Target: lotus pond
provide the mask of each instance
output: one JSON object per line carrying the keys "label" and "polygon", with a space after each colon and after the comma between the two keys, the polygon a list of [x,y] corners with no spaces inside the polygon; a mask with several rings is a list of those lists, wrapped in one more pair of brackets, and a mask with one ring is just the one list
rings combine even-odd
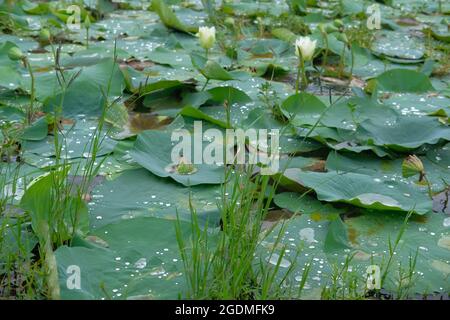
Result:
{"label": "lotus pond", "polygon": [[[450,298],[450,2],[435,0],[259,0],[129,0],[98,0],[56,1],[0,0],[0,299],[437,299]],[[243,139],[225,139],[228,133],[244,132]],[[181,144],[183,135],[193,135],[194,143]]]}

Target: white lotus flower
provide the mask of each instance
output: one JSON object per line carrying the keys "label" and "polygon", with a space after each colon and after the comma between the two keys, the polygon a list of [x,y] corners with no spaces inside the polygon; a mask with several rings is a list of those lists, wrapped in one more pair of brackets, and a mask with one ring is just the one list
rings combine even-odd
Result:
{"label": "white lotus flower", "polygon": [[198,31],[197,35],[199,38],[200,46],[207,50],[213,47],[213,46],[215,42],[215,31],[216,33],[215,27],[199,27],[199,31]]}
{"label": "white lotus flower", "polygon": [[312,60],[315,51],[316,45],[316,40],[312,41],[310,37],[299,37],[295,42],[295,53],[298,57],[299,56],[301,52],[301,55],[305,62],[306,61]]}

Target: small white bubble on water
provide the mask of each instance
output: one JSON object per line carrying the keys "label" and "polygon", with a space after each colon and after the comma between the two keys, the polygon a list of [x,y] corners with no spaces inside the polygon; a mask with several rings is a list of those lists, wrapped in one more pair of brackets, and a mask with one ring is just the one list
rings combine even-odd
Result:
{"label": "small white bubble on water", "polygon": [[141,269],[145,268],[147,264],[147,260],[144,258],[140,258],[140,259],[136,261],[134,265],[137,269]]}
{"label": "small white bubble on water", "polygon": [[450,227],[450,217],[448,217],[444,219],[443,222],[443,226],[446,227]]}
{"label": "small white bubble on water", "polygon": [[155,276],[157,276],[162,275],[166,273],[164,268],[161,266],[153,268],[151,272],[150,271],[150,275]]}
{"label": "small white bubble on water", "polygon": [[309,243],[317,243],[318,241],[314,239],[315,235],[314,229],[312,228],[304,228],[299,231],[299,233],[300,239]]}
{"label": "small white bubble on water", "polygon": [[[277,266],[275,265],[277,265],[280,258],[281,257],[277,254],[275,253],[266,259],[270,264]],[[288,268],[291,264],[287,259],[282,258],[280,262],[279,266],[284,268]]]}

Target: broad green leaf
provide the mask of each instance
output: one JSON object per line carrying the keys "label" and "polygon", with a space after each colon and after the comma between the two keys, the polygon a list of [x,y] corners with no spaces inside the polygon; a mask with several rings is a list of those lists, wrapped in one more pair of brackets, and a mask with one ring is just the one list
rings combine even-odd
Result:
{"label": "broad green leaf", "polygon": [[[203,158],[203,139],[194,139],[194,134],[184,137],[179,140],[172,141],[171,132],[167,132],[152,130],[148,130],[139,134],[133,149],[130,154],[135,161],[151,172],[161,177],[170,177],[176,181],[186,186],[192,186],[200,184],[218,184],[224,182],[224,167],[213,164],[195,164],[194,159],[196,153]],[[186,143],[187,150],[182,150],[186,153],[191,151],[191,159],[185,158],[192,163],[193,168],[192,172],[188,174],[183,174],[178,171],[177,167],[180,163],[173,163],[171,155],[174,147],[179,143]],[[187,153],[182,155],[187,158]]]}
{"label": "broad green leaf", "polygon": [[327,253],[331,253],[343,250],[344,249],[348,249],[351,247],[350,244],[347,227],[344,223],[339,216],[329,222],[327,235],[325,239],[324,246],[324,251]]}
{"label": "broad green leaf", "polygon": [[38,141],[44,139],[48,134],[48,125],[47,120],[44,116],[25,129],[21,136],[21,139],[34,141]]}
{"label": "broad green leaf", "polygon": [[123,220],[141,217],[155,217],[163,219],[175,220],[178,214],[181,220],[190,221],[189,201],[191,202],[200,221],[208,221],[211,226],[216,225],[220,217],[216,202],[221,193],[221,186],[203,185],[186,187],[169,179],[156,176],[144,168],[126,170],[114,179],[108,180],[94,188],[92,194],[92,201],[89,206],[91,219],[90,224],[93,228],[99,228],[108,224],[119,222]]}
{"label": "broad green leaf", "polygon": [[197,32],[198,28],[197,27],[189,26],[184,25],[178,18],[169,6],[165,2],[164,0],[153,0],[152,3],[152,7],[154,11],[158,14],[161,20],[167,27],[172,28],[176,30],[188,33],[193,33]]}
{"label": "broad green leaf", "polygon": [[355,206],[379,210],[412,211],[418,214],[426,214],[432,210],[432,202],[427,193],[425,188],[407,181],[403,181],[399,178],[394,180],[381,180],[368,175],[358,173],[346,172],[329,172],[325,173],[305,172],[301,172],[295,169],[289,169],[283,174],[288,178],[302,185],[315,191],[319,200],[330,202],[343,202],[355,205]]}
{"label": "broad green leaf", "polygon": [[417,60],[421,59],[424,55],[425,49],[424,43],[416,37],[410,35],[410,34],[397,31],[384,30],[377,33],[376,38],[372,46],[372,50],[375,54],[380,55],[396,58],[406,59],[413,60]]}
{"label": "broad green leaf", "polygon": [[181,115],[191,117],[196,119],[205,120],[221,127],[226,128],[228,127],[227,123],[222,120],[216,119],[203,112],[202,109],[195,108],[191,106],[185,106],[180,112]]}
{"label": "broad green leaf", "polygon": [[73,116],[81,114],[100,115],[104,103],[103,94],[110,98],[120,96],[125,88],[124,78],[117,64],[109,58],[107,61],[82,69],[81,74],[74,81],[65,94],[63,100],[61,98],[62,93],[51,97],[44,103],[44,110],[50,112],[59,107],[63,101],[63,111],[66,116]]}
{"label": "broad green leaf", "polygon": [[202,56],[195,53],[191,53],[191,59],[192,63],[197,70],[205,77],[208,79],[221,80],[225,81],[234,79],[232,75],[224,69],[216,62],[212,60],[209,60]]}
{"label": "broad green leaf", "polygon": [[170,65],[174,67],[181,67],[192,68],[191,60],[188,54],[184,52],[179,52],[174,50],[170,50],[163,47],[157,47],[156,49],[148,54],[148,58],[152,61],[159,64],[163,64]]}
{"label": "broad green leaf", "polygon": [[302,124],[314,125],[319,119],[322,112],[326,109],[326,105],[318,98],[311,94],[303,92],[303,93],[296,94],[289,97],[283,102],[281,108],[286,111],[289,115],[293,115],[295,116],[291,122],[295,125],[304,125]]}
{"label": "broad green leaf", "polygon": [[421,93],[433,90],[434,89],[428,77],[424,74],[417,71],[401,69],[394,69],[385,72],[376,78],[377,89],[379,90],[391,92],[410,92]]}
{"label": "broad green leaf", "polygon": [[247,118],[241,122],[241,126],[245,128],[266,129],[268,130],[273,129],[278,129],[283,130],[283,128],[286,124],[281,121],[282,120],[276,118],[271,111],[261,107],[250,110],[248,114]]}
{"label": "broad green leaf", "polygon": [[[326,113],[325,113],[320,123],[328,127],[333,127],[348,130],[355,130],[359,125],[362,122],[369,119],[380,123],[388,121],[395,121],[397,118],[397,113],[394,109],[367,98],[352,97],[343,101],[330,106]],[[321,114],[320,112],[316,112],[316,116]]]}
{"label": "broad green leaf", "polygon": [[[86,119],[78,119],[74,125],[65,125],[63,129],[58,133],[58,140],[61,145],[62,143],[61,157],[66,159],[85,158],[90,158],[92,155],[92,145],[94,134],[97,134],[101,142],[96,151],[96,156],[101,156],[111,153],[117,141],[112,140],[106,133],[107,128],[106,124],[103,131],[98,134],[97,123],[92,121],[86,121]],[[55,147],[54,135],[46,135],[45,139],[37,141],[37,139],[26,141],[23,142],[24,158],[27,159],[27,154],[30,153],[38,155],[42,157],[52,157],[56,154]],[[41,129],[40,134],[43,134],[43,122],[40,122]]]}
{"label": "broad green leaf", "polygon": [[188,106],[198,107],[206,103],[217,104],[223,105],[226,102],[230,106],[234,104],[243,104],[251,102],[252,100],[246,93],[240,90],[230,86],[226,86],[222,87],[217,87],[204,91],[190,93],[186,94],[183,98],[183,105]]}
{"label": "broad green leaf", "polygon": [[[444,215],[430,213],[421,219],[411,218],[406,227],[406,231],[401,239],[393,259],[394,263],[389,269],[386,282],[383,287],[395,293],[399,283],[399,268],[404,269],[400,272],[405,276],[407,272],[410,258],[414,259],[417,252],[417,258],[413,276],[409,283],[411,287],[409,295],[437,292],[445,293],[450,290],[449,282],[445,280],[450,274],[450,266],[448,259],[449,247],[445,245],[450,239],[448,227],[445,227]],[[359,252],[364,252],[366,256],[372,254],[376,265],[383,266],[382,258],[387,259],[386,250],[388,253],[388,238],[393,243],[403,223],[405,217],[390,213],[367,212],[361,216],[346,220],[347,227],[352,230],[354,246],[359,250],[357,254],[361,257],[365,256]],[[407,277],[402,283],[405,287],[408,283]],[[372,263],[369,258],[366,263]]]}
{"label": "broad green leaf", "polygon": [[[62,299],[176,299],[179,293],[184,290],[184,282],[183,267],[177,245],[174,221],[155,218],[136,218],[120,221],[97,229],[84,241],[77,246],[70,247],[62,246],[55,253],[57,260]],[[72,273],[69,267],[74,265],[79,267],[81,279],[81,289],[67,287]],[[181,222],[182,233],[189,233],[189,224]],[[101,243],[105,247],[94,244]],[[88,241],[95,241],[91,245]]]}
{"label": "broad green leaf", "polygon": [[272,35],[277,38],[287,42],[291,42],[295,41],[296,37],[297,37],[293,32],[286,28],[275,28],[271,30]]}
{"label": "broad green leaf", "polygon": [[[380,267],[380,277],[386,269],[389,258],[389,239],[393,243],[404,223],[405,216],[394,212],[376,211],[365,211],[359,216],[348,218],[339,226],[340,230],[348,229],[348,247],[335,247],[330,252],[325,242],[330,239],[336,240],[343,236],[346,242],[347,238],[344,233],[338,234],[332,229],[340,222],[338,220],[328,221],[316,220],[310,215],[302,215],[289,221],[282,235],[281,244],[275,250],[273,255],[279,257],[281,246],[286,245],[288,250],[283,259],[283,265],[278,272],[278,278],[285,276],[286,270],[294,264],[294,270],[290,277],[297,287],[302,279],[304,268],[309,264],[311,268],[303,292],[303,298],[320,298],[323,286],[332,283],[336,270],[342,270],[342,289],[351,284],[344,281],[351,279],[354,290],[360,294],[367,292],[367,269],[370,265]],[[450,273],[450,265],[447,260],[449,232],[444,222],[445,217],[437,214],[430,214],[417,219],[411,217],[401,238],[393,256],[382,289],[397,296],[400,282],[402,290],[402,299],[432,292],[446,294],[450,289],[447,279]],[[257,256],[268,260],[274,246],[270,234],[268,240],[263,242]],[[272,230],[272,236],[277,238],[281,226]],[[409,267],[417,252],[417,260],[410,271]],[[344,269],[346,257],[350,264]],[[411,270],[412,278],[407,277]]]}
{"label": "broad green leaf", "polygon": [[59,212],[60,216],[55,216],[55,188],[60,187],[54,185],[58,175],[64,175],[64,170],[68,170],[65,167],[64,169],[55,171],[42,175],[31,182],[21,200],[20,207],[30,213],[33,230],[38,237],[45,237],[49,229],[52,235],[57,231],[59,239],[69,240],[72,235],[79,233],[86,233],[88,230],[88,214],[87,207],[81,198],[70,195],[65,200],[65,206],[63,211]]}
{"label": "broad green leaf", "polygon": [[21,86],[22,77],[18,71],[14,68],[11,66],[0,66],[0,87],[7,88],[5,89],[14,90]]}
{"label": "broad green leaf", "polygon": [[311,215],[311,218],[315,220],[325,220],[334,218],[339,214],[344,212],[344,209],[338,209],[329,204],[321,202],[310,195],[304,195],[299,193],[289,192],[285,192],[278,194],[274,197],[274,201],[277,206],[287,209],[292,212],[296,213],[305,214]]}
{"label": "broad green leaf", "polygon": [[432,36],[438,40],[445,42],[450,43],[450,32],[440,31],[442,30],[425,29],[425,31],[431,32]]}
{"label": "broad green leaf", "polygon": [[400,117],[395,121],[387,121],[380,123],[370,119],[363,121],[360,125],[358,131],[360,138],[367,137],[368,141],[378,146],[382,146],[390,148],[394,150],[404,151],[420,147],[424,144],[435,144],[441,140],[450,140],[450,127],[443,125],[436,118],[424,116],[426,117]]}
{"label": "broad green leaf", "polygon": [[[383,159],[370,155],[366,155],[362,154],[358,155],[343,154],[335,152],[330,152],[326,162],[326,169],[331,171],[350,172],[359,173],[371,176],[378,181],[388,181],[392,179],[398,179],[402,174],[402,163],[405,158],[391,159]],[[437,146],[428,151],[427,155],[419,157],[423,163],[428,179],[431,183],[431,187],[434,192],[439,192],[446,188],[445,182],[450,180],[450,173],[447,168],[450,164],[450,157],[445,153],[449,153],[446,146]],[[418,175],[407,180],[410,183],[418,183]]]}
{"label": "broad green leaf", "polygon": [[222,104],[226,101],[228,105],[239,104],[243,104],[251,102],[252,100],[246,93],[241,90],[235,88],[230,86],[225,86],[221,87],[217,87],[207,90],[211,96],[210,100],[214,101],[213,102]]}
{"label": "broad green leaf", "polygon": [[402,92],[390,95],[388,98],[383,100],[383,104],[387,105],[391,105],[393,109],[403,116],[408,116],[441,115],[446,116],[450,115],[450,98],[440,95],[419,94]]}

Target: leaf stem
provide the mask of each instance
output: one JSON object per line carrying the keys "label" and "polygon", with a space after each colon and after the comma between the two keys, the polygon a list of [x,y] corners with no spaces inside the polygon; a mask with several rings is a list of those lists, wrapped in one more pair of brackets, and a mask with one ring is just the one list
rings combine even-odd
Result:
{"label": "leaf stem", "polygon": [[308,86],[308,80],[306,75],[305,62],[303,58],[303,56],[300,60],[301,63],[302,79],[301,87],[302,91],[306,91],[305,90]]}
{"label": "leaf stem", "polygon": [[30,103],[29,107],[27,110],[27,123],[29,126],[32,122],[32,121],[34,110],[35,90],[35,79],[33,71],[31,65],[26,57],[23,61],[25,65],[25,66],[28,70],[31,80],[31,84]]}
{"label": "leaf stem", "polygon": [[426,183],[428,189],[428,193],[431,200],[433,200],[433,195],[430,182],[426,176],[425,172],[424,174],[423,172],[422,178]]}
{"label": "leaf stem", "polygon": [[[295,89],[295,93],[298,94],[299,88],[300,75],[301,69],[301,63],[300,61],[297,69],[296,85]],[[303,59],[299,58],[301,62],[301,60]]]}
{"label": "leaf stem", "polygon": [[209,80],[211,79],[207,78],[205,83],[201,90],[202,91],[204,91],[209,82]]}
{"label": "leaf stem", "polygon": [[86,47],[88,50],[89,46],[89,28],[86,28]]}

